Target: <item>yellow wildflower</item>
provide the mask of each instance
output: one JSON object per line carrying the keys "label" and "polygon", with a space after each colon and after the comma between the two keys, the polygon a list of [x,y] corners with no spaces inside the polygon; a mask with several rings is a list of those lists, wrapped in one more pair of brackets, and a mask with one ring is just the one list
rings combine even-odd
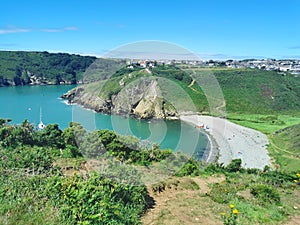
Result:
{"label": "yellow wildflower", "polygon": [[300,177],[300,173],[298,173],[296,174],[299,179]]}
{"label": "yellow wildflower", "polygon": [[293,182],[297,183],[299,181],[297,180],[293,180]]}
{"label": "yellow wildflower", "polygon": [[232,204],[230,204],[230,208],[233,209],[235,206]]}
{"label": "yellow wildflower", "polygon": [[236,209],[235,208],[232,212],[235,214],[239,214],[239,211]]}

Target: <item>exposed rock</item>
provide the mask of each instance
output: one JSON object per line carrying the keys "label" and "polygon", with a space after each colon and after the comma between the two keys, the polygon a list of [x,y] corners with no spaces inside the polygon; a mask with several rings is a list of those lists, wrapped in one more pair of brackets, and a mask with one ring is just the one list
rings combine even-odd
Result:
{"label": "exposed rock", "polygon": [[65,99],[68,99],[69,103],[76,103],[82,105],[87,108],[92,109],[98,112],[121,114],[131,115],[138,118],[145,119],[157,118],[160,119],[171,117],[175,117],[179,115],[176,110],[172,105],[165,102],[158,85],[158,81],[154,78],[144,77],[125,86],[119,93],[112,95],[110,99],[108,98],[101,98],[101,90],[93,91],[85,86],[81,86],[70,91],[61,97]]}
{"label": "exposed rock", "polygon": [[150,96],[150,97],[142,99],[132,113],[142,119],[156,118],[160,118],[159,119],[165,118],[165,116],[162,109],[162,99],[156,98]]}

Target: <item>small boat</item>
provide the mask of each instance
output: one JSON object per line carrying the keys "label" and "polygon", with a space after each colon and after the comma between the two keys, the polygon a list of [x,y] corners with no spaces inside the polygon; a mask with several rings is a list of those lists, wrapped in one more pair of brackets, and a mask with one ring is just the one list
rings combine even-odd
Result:
{"label": "small boat", "polygon": [[42,130],[46,127],[42,121],[42,110],[40,107],[40,121],[38,125],[38,127],[41,131]]}

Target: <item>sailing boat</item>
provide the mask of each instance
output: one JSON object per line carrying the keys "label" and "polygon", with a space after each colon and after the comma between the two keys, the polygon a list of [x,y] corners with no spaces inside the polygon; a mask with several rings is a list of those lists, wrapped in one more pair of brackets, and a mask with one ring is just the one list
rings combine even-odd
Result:
{"label": "sailing boat", "polygon": [[40,121],[38,125],[38,127],[41,131],[42,130],[46,127],[42,121],[42,110],[40,107]]}

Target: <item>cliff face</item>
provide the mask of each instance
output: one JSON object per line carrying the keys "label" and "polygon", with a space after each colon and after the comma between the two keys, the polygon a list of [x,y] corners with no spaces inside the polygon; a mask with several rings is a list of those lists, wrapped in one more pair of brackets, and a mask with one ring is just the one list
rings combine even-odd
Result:
{"label": "cliff face", "polygon": [[178,113],[172,105],[166,103],[161,94],[157,79],[143,78],[139,79],[127,85],[116,94],[112,95],[109,97],[101,95],[101,88],[96,90],[93,88],[88,88],[88,85],[81,86],[70,91],[61,97],[65,99],[68,99],[69,103],[76,103],[82,105],[87,108],[92,109],[98,112],[130,115],[142,119],[149,119],[153,118],[162,119],[172,117],[177,117]]}

